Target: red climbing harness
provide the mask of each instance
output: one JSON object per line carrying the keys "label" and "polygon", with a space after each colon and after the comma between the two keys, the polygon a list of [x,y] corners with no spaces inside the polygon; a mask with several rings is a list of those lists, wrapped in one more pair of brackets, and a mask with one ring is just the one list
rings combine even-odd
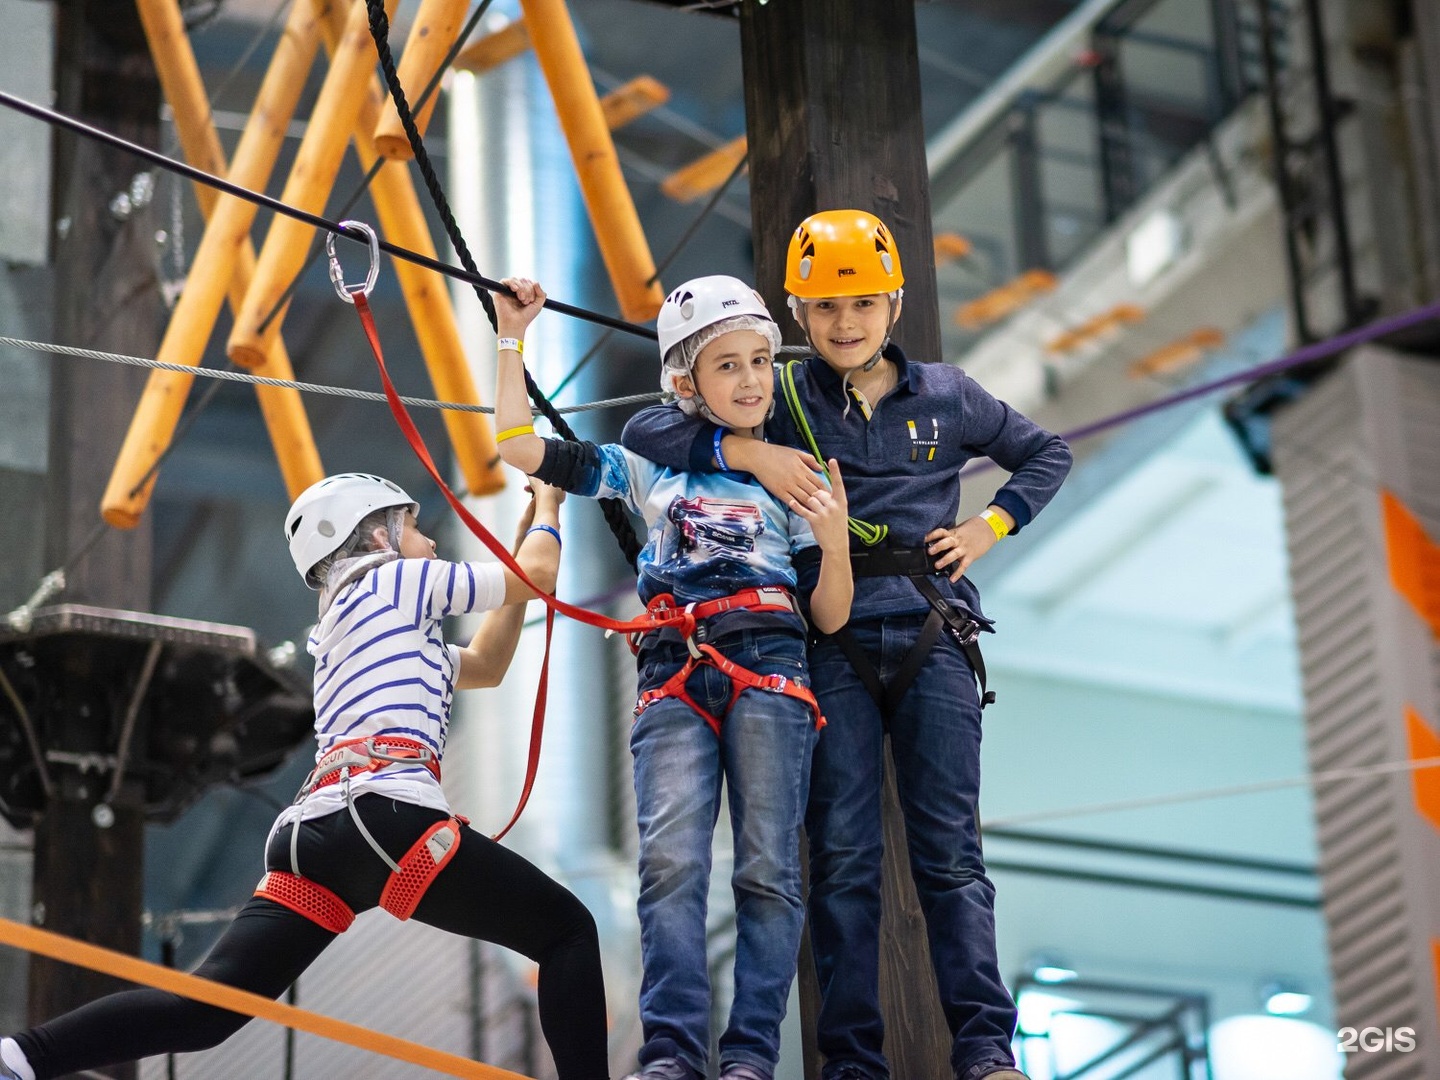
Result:
{"label": "red climbing harness", "polygon": [[266,898],[295,912],[335,934],[343,933],[353,923],[355,915],[352,909],[333,892],[311,880],[285,871],[268,871],[256,886],[255,895]]}
{"label": "red climbing harness", "polygon": [[344,778],[347,769],[351,778],[363,773],[372,773],[396,764],[422,764],[439,781],[441,776],[440,767],[432,749],[426,744],[405,737],[373,736],[340,741],[320,757],[300,791],[300,799],[321,788],[339,782]]}
{"label": "red climbing harness", "polygon": [[[712,665],[729,679],[732,687],[727,713],[747,688],[782,694],[800,700],[815,716],[817,729],[826,725],[818,703],[809,688],[784,675],[760,675],[730,660],[711,645],[696,640],[695,634],[703,620],[728,611],[782,612],[798,614],[794,599],[787,589],[775,587],[763,587],[746,590],[718,599],[677,607],[671,594],[657,595],[647,607],[647,613],[682,634],[690,655],[684,666],[661,686],[641,693],[634,711],[637,717],[648,707],[668,697],[678,698],[703,718],[717,736],[721,733],[722,721],[696,703],[686,689],[686,683],[697,666]],[[630,636],[632,650],[636,649],[644,631]]]}
{"label": "red climbing harness", "polygon": [[[379,906],[401,920],[409,919],[429,886],[457,851],[466,819],[455,815],[432,826],[397,863],[393,861],[367,832],[349,800],[348,782],[355,777],[398,765],[423,765],[439,782],[441,769],[433,751],[427,744],[408,738],[381,735],[340,741],[320,757],[296,799],[301,802],[316,790],[337,783],[346,783],[346,798],[357,825],[367,841],[392,870],[380,897]],[[354,920],[354,913],[342,899],[323,886],[299,874],[295,844],[301,821],[292,822],[292,872],[270,871],[262,878],[255,892],[294,911],[336,934],[344,932]]]}

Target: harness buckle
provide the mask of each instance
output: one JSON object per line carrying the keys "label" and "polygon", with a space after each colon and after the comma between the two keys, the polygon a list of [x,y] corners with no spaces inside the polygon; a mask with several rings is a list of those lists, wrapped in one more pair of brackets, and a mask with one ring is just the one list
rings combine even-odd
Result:
{"label": "harness buckle", "polygon": [[958,643],[964,646],[970,646],[978,641],[981,630],[980,624],[972,619],[965,618],[951,624],[950,629]]}
{"label": "harness buckle", "polygon": [[704,655],[698,647],[704,640],[704,625],[698,622],[694,616],[695,602],[685,605],[684,611],[689,625],[685,635],[685,642],[687,649],[692,657],[697,660],[701,659]]}

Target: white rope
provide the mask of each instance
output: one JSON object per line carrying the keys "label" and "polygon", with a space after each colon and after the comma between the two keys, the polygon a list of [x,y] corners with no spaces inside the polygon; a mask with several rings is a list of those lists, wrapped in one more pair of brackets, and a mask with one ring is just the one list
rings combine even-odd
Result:
{"label": "white rope", "polygon": [[[290,388],[303,392],[368,401],[387,402],[383,393],[297,381],[277,379],[237,371],[163,362],[134,356],[0,336],[0,344],[32,351],[98,360],[228,381],[280,388]],[[602,400],[558,408],[560,413],[575,413],[655,401],[661,396],[657,391]],[[475,404],[437,401],[432,399],[401,396],[400,401],[411,407],[493,414],[493,407]]]}
{"label": "white rope", "polygon": [[1300,776],[1204,790],[1137,798],[1106,803],[1092,804],[1061,810],[1035,812],[982,822],[982,828],[1004,828],[1044,821],[1062,820],[1075,817],[1258,793],[1293,787],[1368,779],[1386,775],[1440,767],[1440,756],[1416,760],[1331,770]]}

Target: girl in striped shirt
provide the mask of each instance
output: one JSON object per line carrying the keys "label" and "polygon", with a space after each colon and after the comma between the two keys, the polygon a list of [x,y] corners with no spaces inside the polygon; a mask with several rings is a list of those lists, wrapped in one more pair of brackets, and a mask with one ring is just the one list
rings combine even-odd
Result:
{"label": "girl in striped shirt", "polygon": [[[328,477],[301,494],[287,516],[285,530],[296,569],[320,595],[320,619],[308,642],[315,659],[316,766],[295,804],[281,813],[266,844],[266,876],[196,972],[202,977],[270,997],[281,995],[359,912],[380,906],[396,915],[516,950],[537,962],[540,1023],[562,1080],[602,1080],[608,1076],[605,1006],[597,931],[591,915],[576,897],[533,865],[454,817],[439,781],[454,690],[498,685],[512,660],[531,589],[498,563],[453,563],[437,559],[435,545],[416,525],[416,502],[391,481],[362,473]],[[153,988],[116,993],[0,1042],[0,1080],[39,1080],[154,1055],[208,1049],[238,1030],[248,1018]],[[516,561],[538,587],[553,591],[559,562],[558,489],[532,480],[534,498],[522,518],[515,547]],[[443,617],[481,611],[489,613],[467,645],[445,644],[440,632]]]}

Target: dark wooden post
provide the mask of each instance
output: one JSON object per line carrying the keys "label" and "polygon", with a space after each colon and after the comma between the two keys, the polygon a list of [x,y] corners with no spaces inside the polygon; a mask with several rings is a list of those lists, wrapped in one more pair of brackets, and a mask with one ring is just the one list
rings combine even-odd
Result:
{"label": "dark wooden post", "polygon": [[[155,229],[143,185],[131,192],[142,164],[130,156],[69,135],[57,137],[55,197],[55,341],[125,353],[152,356],[158,344],[161,312],[155,269]],[[142,810],[117,797],[111,814],[92,815],[108,789],[109,773],[55,761],[51,766],[57,789],[35,826],[34,921],[49,929],[134,954],[140,950],[144,838]],[[61,566],[93,536],[107,468],[121,442],[145,377],[141,370],[79,361],[57,361],[52,368],[46,547],[46,566]],[[57,109],[151,147],[157,143],[161,95],[132,0],[74,0],[57,6]],[[144,611],[150,604],[151,546],[147,524],[130,533],[107,532],[69,572],[64,601]],[[88,685],[84,671],[73,671],[57,691],[69,696],[59,728],[47,731],[46,750],[74,754],[111,752],[126,700]],[[117,987],[111,979],[36,958],[31,965],[28,1006],[32,1021],[43,1020]],[[133,1066],[112,1071],[112,1076],[134,1076]]]}
{"label": "dark wooden post", "polygon": [[[897,239],[906,280],[904,314],[894,338],[913,360],[941,360],[930,201],[922,121],[914,0],[869,0],[841,5],[821,0],[742,4],[741,19],[753,225],[758,286],[777,315],[786,311],[783,289],[784,260],[790,234],[804,217],[818,210],[854,207],[871,211],[887,223]],[[940,1010],[923,923],[911,878],[892,773],[887,764],[884,917],[882,929],[881,992],[887,1027],[886,1051],[895,1077],[948,1077],[950,1036]],[[812,969],[802,963],[801,992],[807,1078],[819,1075],[812,1031],[817,993]],[[784,317],[787,341],[802,340],[792,320]]]}
{"label": "dark wooden post", "polygon": [[[922,123],[915,20],[913,0],[868,0],[864,3],[837,4],[823,0],[788,0],[742,6],[741,20],[752,214],[758,287],[775,312],[785,312],[783,287],[784,260],[790,234],[803,218],[818,210],[855,207],[873,212],[889,226],[899,245],[905,277],[905,310],[895,338],[911,357],[925,361],[941,360],[929,188]],[[786,340],[799,332],[792,325]]]}

